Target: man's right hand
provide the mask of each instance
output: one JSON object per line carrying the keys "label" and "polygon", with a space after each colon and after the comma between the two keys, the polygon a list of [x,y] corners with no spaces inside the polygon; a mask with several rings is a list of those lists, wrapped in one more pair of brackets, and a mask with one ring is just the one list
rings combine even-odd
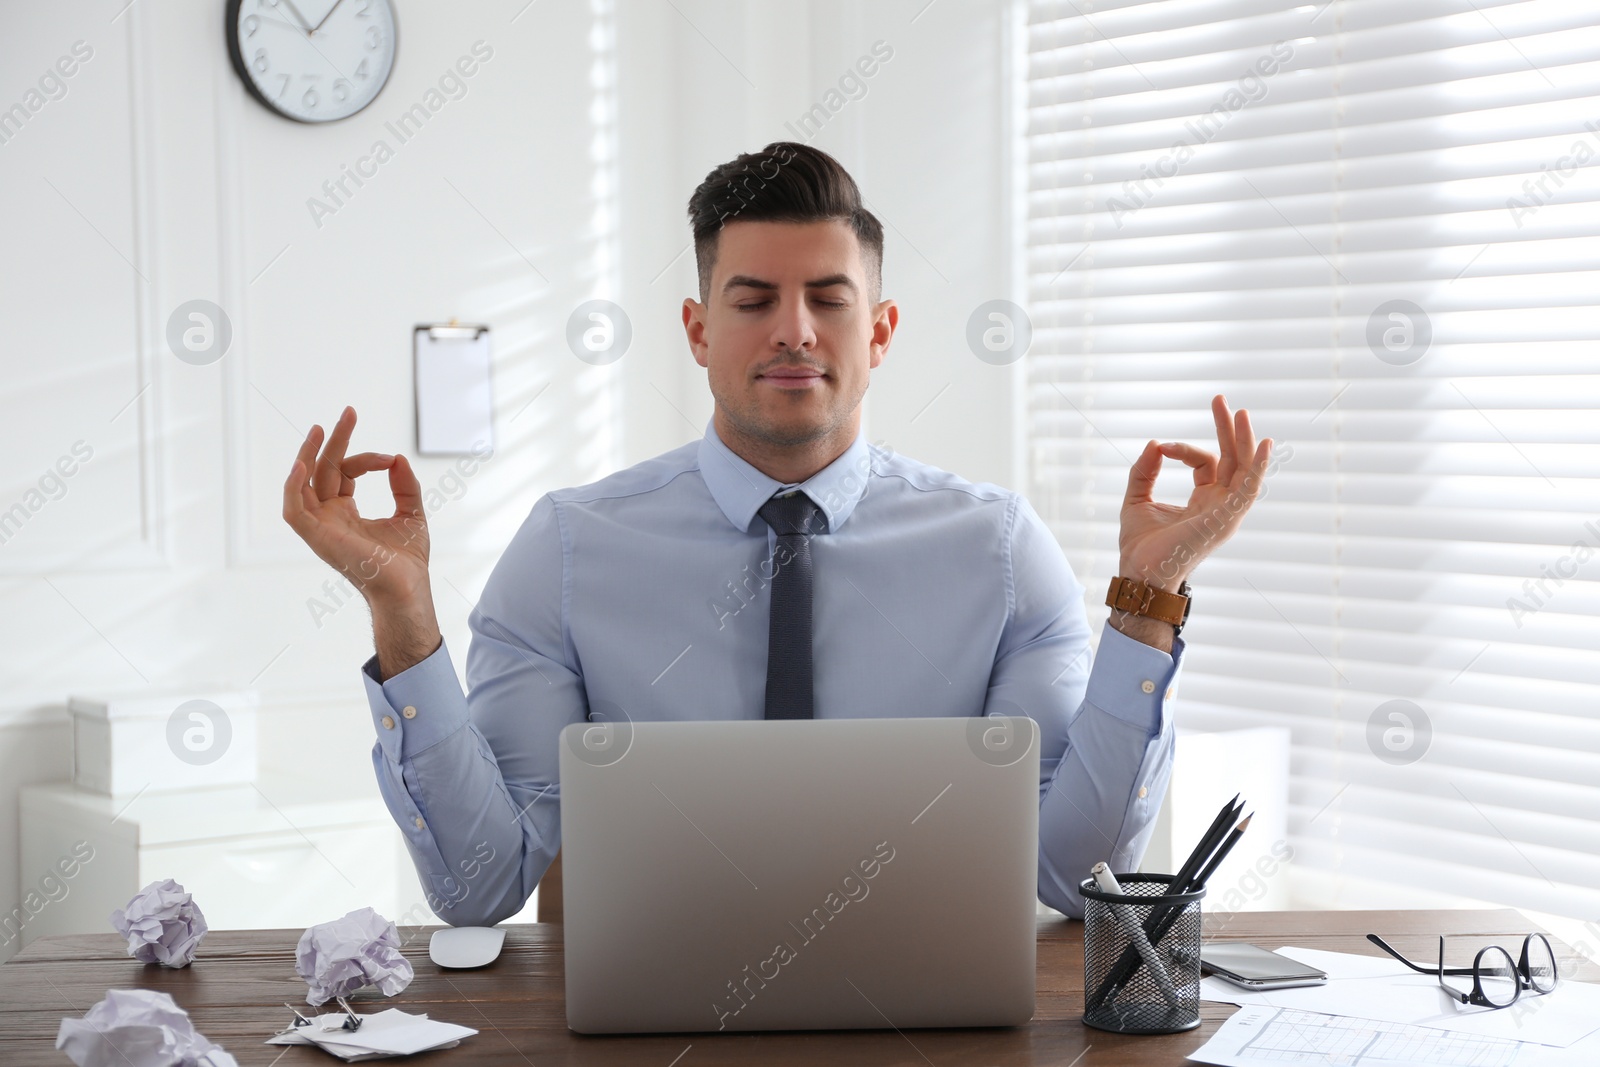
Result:
{"label": "man's right hand", "polygon": [[[430,656],[441,644],[428,575],[429,538],[420,485],[405,456],[369,452],[345,456],[356,421],[354,409],[346,406],[319,456],[324,431],[315,424],[302,444],[284,487],[283,518],[319,557],[346,576],[367,601],[372,614],[380,673],[385,680]],[[355,480],[365,473],[387,469],[396,512],[386,519],[362,519],[353,500]]]}

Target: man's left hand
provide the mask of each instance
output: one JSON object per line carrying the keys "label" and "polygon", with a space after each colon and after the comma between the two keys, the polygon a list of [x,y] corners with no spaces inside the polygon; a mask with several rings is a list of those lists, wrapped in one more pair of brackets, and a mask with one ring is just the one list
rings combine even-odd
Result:
{"label": "man's left hand", "polygon": [[[1246,409],[1231,415],[1224,396],[1218,394],[1212,404],[1221,456],[1185,443],[1150,441],[1132,466],[1121,515],[1119,576],[1140,579],[1159,589],[1175,593],[1203,558],[1232,536],[1263,487],[1273,442],[1269,437],[1257,445]],[[1184,508],[1154,501],[1152,492],[1165,457],[1179,459],[1193,469],[1195,486]],[[1112,609],[1111,624],[1122,633],[1169,653],[1173,650],[1174,628],[1166,623]]]}
{"label": "man's left hand", "polygon": [[[1273,443],[1271,437],[1257,443],[1246,409],[1231,415],[1224,396],[1219,394],[1211,401],[1221,456],[1186,443],[1150,441],[1132,466],[1121,515],[1119,576],[1138,578],[1165,591],[1176,591],[1201,560],[1233,535],[1262,488]],[[1153,500],[1153,488],[1166,457],[1179,459],[1193,469],[1194,487],[1186,506],[1178,507]]]}

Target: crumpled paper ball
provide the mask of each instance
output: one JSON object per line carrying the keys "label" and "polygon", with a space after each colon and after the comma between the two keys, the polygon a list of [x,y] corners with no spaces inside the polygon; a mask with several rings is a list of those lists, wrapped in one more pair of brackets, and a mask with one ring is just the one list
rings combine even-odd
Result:
{"label": "crumpled paper ball", "polygon": [[81,1018],[63,1018],[55,1045],[78,1067],[238,1067],[233,1056],[195,1030],[189,1017],[166,993],[140,989],[128,990],[111,990]]}
{"label": "crumpled paper ball", "polygon": [[144,962],[154,962],[177,969],[186,966],[193,960],[197,946],[208,929],[202,912],[182,886],[170,878],[145,886],[125,907],[112,912],[110,919],[117,932],[127,938],[129,955]]}
{"label": "crumpled paper ball", "polygon": [[318,1006],[338,996],[345,996],[369,985],[375,985],[385,996],[393,996],[408,986],[414,977],[413,967],[399,951],[400,941],[395,924],[368,907],[350,912],[340,919],[312,926],[303,933],[296,950],[296,971],[308,984],[307,1003]]}

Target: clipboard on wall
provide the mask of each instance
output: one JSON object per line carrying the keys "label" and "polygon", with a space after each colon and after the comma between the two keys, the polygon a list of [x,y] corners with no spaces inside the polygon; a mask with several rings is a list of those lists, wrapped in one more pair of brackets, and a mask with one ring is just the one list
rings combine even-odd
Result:
{"label": "clipboard on wall", "polygon": [[493,400],[490,326],[480,324],[461,324],[453,319],[447,324],[416,324],[413,335],[417,451],[420,456],[459,456],[493,451]]}

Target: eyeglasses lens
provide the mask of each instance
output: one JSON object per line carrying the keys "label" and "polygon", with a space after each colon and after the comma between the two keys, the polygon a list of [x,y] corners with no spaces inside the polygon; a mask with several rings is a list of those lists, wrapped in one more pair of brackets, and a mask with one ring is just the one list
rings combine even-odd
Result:
{"label": "eyeglasses lens", "polygon": [[1480,988],[1484,997],[1491,1005],[1502,1007],[1511,1004],[1518,996],[1518,977],[1514,961],[1505,949],[1495,946],[1484,949],[1477,958],[1477,971]]}
{"label": "eyeglasses lens", "polygon": [[1550,944],[1545,938],[1538,936],[1529,937],[1527,950],[1528,964],[1528,976],[1532,990],[1542,993],[1550,992],[1556,985],[1558,976],[1557,967]]}

